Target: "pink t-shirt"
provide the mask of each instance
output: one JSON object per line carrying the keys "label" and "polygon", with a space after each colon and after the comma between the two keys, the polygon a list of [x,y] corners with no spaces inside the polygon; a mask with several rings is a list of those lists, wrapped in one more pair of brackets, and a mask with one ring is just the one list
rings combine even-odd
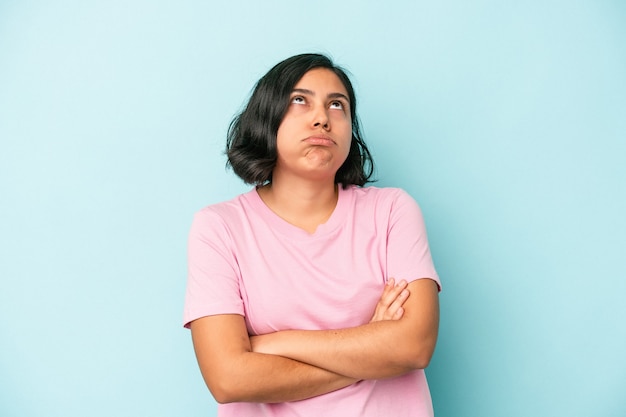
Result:
{"label": "pink t-shirt", "polygon": [[[387,279],[392,277],[409,281],[422,278],[430,278],[440,283],[432,261],[421,211],[415,201],[402,189],[351,186],[344,190],[340,186],[337,206],[328,221],[311,234],[282,220],[264,204],[255,189],[232,200],[206,207],[195,215],[189,238],[189,272],[184,312],[184,325],[200,317],[221,314],[239,314],[244,316],[249,333],[254,335],[289,329],[315,330],[354,327],[369,322]],[[396,378],[362,381],[340,390],[306,400],[275,404],[247,403],[219,404],[219,417],[282,416],[348,417],[353,416],[433,416],[429,390],[423,370],[417,370]]]}

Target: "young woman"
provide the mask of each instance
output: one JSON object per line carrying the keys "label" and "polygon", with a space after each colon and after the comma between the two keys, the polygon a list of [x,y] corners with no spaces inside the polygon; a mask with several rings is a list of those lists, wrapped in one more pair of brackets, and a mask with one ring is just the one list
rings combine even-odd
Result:
{"label": "young woman", "polygon": [[372,159],[359,130],[354,89],[344,71],[322,54],[301,54],[282,61],[259,80],[245,109],[230,125],[227,144],[228,161],[236,174],[255,188],[232,200],[207,207],[196,214],[189,237],[189,273],[183,324],[191,329],[196,356],[206,384],[219,404],[219,416],[433,416],[431,400],[423,369],[428,365],[436,344],[439,315],[438,301],[439,279],[433,265],[420,209],[413,199],[401,189],[363,187],[372,174]]}

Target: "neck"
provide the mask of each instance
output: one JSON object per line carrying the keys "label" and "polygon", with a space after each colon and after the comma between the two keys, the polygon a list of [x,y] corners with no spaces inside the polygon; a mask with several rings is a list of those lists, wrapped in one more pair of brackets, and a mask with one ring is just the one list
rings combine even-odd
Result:
{"label": "neck", "polygon": [[271,183],[257,190],[258,194],[269,208],[286,221],[311,233],[315,231],[319,225],[325,223],[335,209],[338,197],[338,186],[332,181],[321,182],[292,179],[283,182],[280,178],[275,178]]}

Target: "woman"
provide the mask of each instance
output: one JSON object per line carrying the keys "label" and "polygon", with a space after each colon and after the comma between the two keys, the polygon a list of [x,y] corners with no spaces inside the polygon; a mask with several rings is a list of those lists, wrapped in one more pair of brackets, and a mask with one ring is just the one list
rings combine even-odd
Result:
{"label": "woman", "polygon": [[258,82],[244,111],[231,123],[227,145],[228,163],[243,180],[257,187],[233,200],[207,207],[195,215],[189,239],[189,273],[184,316],[185,326],[191,329],[195,352],[206,383],[218,403],[219,416],[431,416],[433,412],[424,372],[434,350],[437,336],[439,279],[432,262],[421,212],[413,199],[400,189],[363,187],[373,172],[370,154],[361,137],[356,111],[356,98],[349,78],[324,55],[304,54],[289,58],[276,65]]}

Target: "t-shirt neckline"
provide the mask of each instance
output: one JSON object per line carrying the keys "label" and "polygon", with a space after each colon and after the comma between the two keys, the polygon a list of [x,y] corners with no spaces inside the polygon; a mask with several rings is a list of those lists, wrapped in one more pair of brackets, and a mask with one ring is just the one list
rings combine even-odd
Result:
{"label": "t-shirt neckline", "polygon": [[273,229],[290,238],[307,239],[317,239],[315,238],[326,236],[336,230],[344,221],[352,194],[350,191],[353,186],[344,189],[341,184],[337,184],[338,196],[336,205],[328,220],[324,223],[319,225],[314,233],[310,233],[288,222],[279,216],[268,207],[258,194],[256,187],[246,193],[247,199],[256,211]]}

